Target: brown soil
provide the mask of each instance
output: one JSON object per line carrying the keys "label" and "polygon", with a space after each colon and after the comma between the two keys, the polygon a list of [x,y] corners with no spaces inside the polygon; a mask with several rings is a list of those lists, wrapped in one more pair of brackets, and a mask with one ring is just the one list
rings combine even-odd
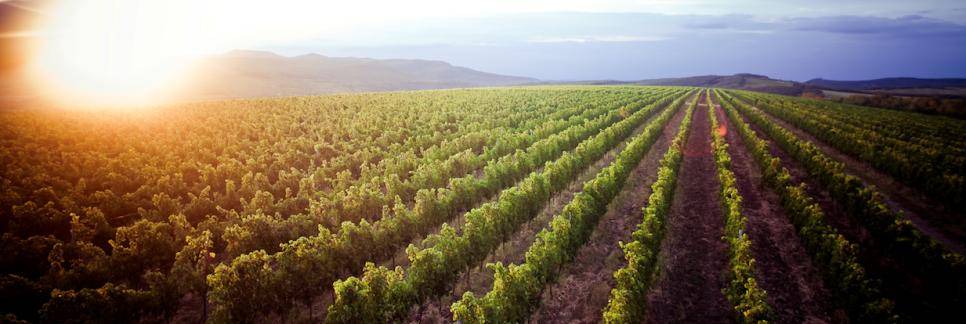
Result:
{"label": "brown soil", "polygon": [[797,233],[781,205],[780,197],[774,192],[765,187],[759,166],[739,135],[730,125],[729,121],[720,106],[716,106],[717,118],[725,133],[725,138],[729,145],[728,151],[732,159],[731,169],[737,180],[738,190],[742,198],[742,212],[748,219],[746,225],[748,235],[752,242],[751,248],[755,261],[755,276],[761,288],[767,292],[767,302],[776,315],[778,323],[809,323],[830,322],[827,300],[831,300],[818,271],[811,262],[809,255],[802,245]]}
{"label": "brown soil", "polygon": [[848,240],[857,245],[860,263],[865,267],[870,278],[882,281],[880,287],[884,296],[893,300],[900,316],[922,320],[931,320],[940,322],[944,319],[959,317],[955,311],[966,305],[956,305],[955,298],[962,298],[962,293],[950,291],[956,289],[947,283],[929,282],[927,275],[919,274],[920,270],[916,264],[908,264],[887,253],[882,242],[876,242],[869,231],[847,213],[814,178],[810,177],[806,169],[777,145],[757,126],[743,116],[742,117],[760,137],[768,142],[772,154],[780,159],[783,167],[788,169],[794,183],[805,183],[809,194],[821,208],[826,216],[826,222],[833,227]]}
{"label": "brown soil", "polygon": [[[526,251],[536,238],[536,234],[547,226],[554,216],[560,212],[583,187],[584,182],[589,181],[602,169],[610,164],[627,144],[626,141],[619,144],[597,161],[585,170],[563,190],[555,194],[541,211],[487,257],[484,263],[502,262],[506,265],[513,263],[520,263],[524,261]],[[452,321],[452,315],[449,308],[452,303],[460,299],[465,292],[471,291],[478,296],[482,296],[492,288],[494,274],[489,268],[477,266],[464,272],[449,293],[438,298],[431,298],[412,309],[408,321],[412,323],[447,323]],[[645,126],[660,113],[655,113],[635,129],[628,139],[632,138],[642,132]]]}
{"label": "brown soil", "polygon": [[[424,240],[425,235],[418,235],[403,246],[404,248],[397,249],[395,253],[387,259],[376,260],[377,265],[390,268],[410,266],[405,247],[412,245],[420,246]],[[434,227],[427,233],[438,233],[444,224],[454,229],[459,232],[466,221],[465,214],[471,210],[487,203],[493,202],[499,198],[499,192],[490,197],[468,208],[457,210],[454,218],[449,221]],[[314,300],[312,309],[315,314],[319,314],[315,318],[325,318],[329,305],[334,302],[334,292],[330,289]],[[473,173],[476,178],[483,178],[483,169],[479,168]],[[544,166],[540,166],[533,172],[542,172]],[[407,207],[413,208],[413,201],[407,202]],[[523,181],[523,178],[514,184],[514,186]],[[657,112],[648,118],[650,119],[657,115]]]}
{"label": "brown soil", "polygon": [[681,322],[696,323],[711,323],[732,322],[736,316],[721,291],[726,285],[726,277],[728,250],[727,243],[722,240],[724,222],[712,150],[708,116],[706,104],[700,104],[695,111],[690,133],[684,151],[684,156],[667,225],[667,235],[662,245],[661,257],[662,263],[661,274],[648,297],[648,322],[659,323]]}
{"label": "brown soil", "polygon": [[[171,323],[201,323],[204,316],[201,305],[201,298],[197,295],[193,293],[188,293],[179,300],[179,305],[177,310],[171,319]],[[144,321],[149,323],[150,321]]]}
{"label": "brown soil", "polygon": [[966,221],[966,213],[950,209],[916,189],[906,185],[887,174],[876,169],[871,164],[853,157],[827,144],[823,141],[800,129],[793,125],[762,111],[772,120],[802,139],[812,143],[831,158],[844,164],[849,174],[857,177],[867,185],[874,185],[884,197],[885,202],[891,209],[901,211],[920,231],[936,240],[952,251],[962,254],[966,254]]}
{"label": "brown soil", "polygon": [[557,282],[550,284],[541,297],[541,305],[530,319],[530,323],[600,323],[602,311],[608,301],[610,292],[615,283],[613,276],[614,271],[626,265],[626,261],[618,244],[619,241],[627,242],[631,240],[631,234],[642,219],[642,210],[651,192],[651,185],[656,180],[661,158],[667,150],[671,141],[677,132],[686,110],[682,107],[672,118],[663,130],[661,135],[630,174],[621,192],[608,207],[608,211],[602,216],[589,240],[578,252],[573,262],[565,266],[561,272]]}

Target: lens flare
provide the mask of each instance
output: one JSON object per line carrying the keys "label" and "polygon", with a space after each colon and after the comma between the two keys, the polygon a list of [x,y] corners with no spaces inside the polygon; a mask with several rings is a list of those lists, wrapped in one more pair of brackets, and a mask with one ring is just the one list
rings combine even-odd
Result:
{"label": "lens flare", "polygon": [[171,83],[184,73],[192,60],[208,48],[197,34],[202,28],[203,17],[196,11],[184,9],[189,7],[186,1],[81,0],[57,3],[46,10],[45,20],[39,23],[39,33],[31,66],[33,78],[40,92],[50,99],[72,105],[121,105],[159,103]]}

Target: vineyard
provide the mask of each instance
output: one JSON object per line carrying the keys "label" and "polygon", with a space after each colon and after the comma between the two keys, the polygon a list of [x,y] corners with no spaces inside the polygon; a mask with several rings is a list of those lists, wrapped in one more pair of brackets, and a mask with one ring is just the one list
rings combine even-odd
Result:
{"label": "vineyard", "polygon": [[3,322],[76,323],[182,322],[243,323],[326,323],[449,322],[476,323],[855,322],[947,322],[966,305],[966,120],[739,90],[676,87],[608,86],[539,86],[529,87],[370,93],[192,103],[131,112],[0,110],[0,315]]}

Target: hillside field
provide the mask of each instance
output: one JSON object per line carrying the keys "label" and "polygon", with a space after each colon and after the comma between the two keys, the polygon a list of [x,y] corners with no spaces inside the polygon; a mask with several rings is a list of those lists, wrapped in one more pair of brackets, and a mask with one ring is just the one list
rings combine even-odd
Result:
{"label": "hillside field", "polygon": [[568,85],[365,93],[191,103],[133,111],[26,109],[0,111],[0,322],[57,323],[315,323],[453,322],[472,323],[715,323],[728,322],[829,323],[945,322],[962,316],[966,292],[966,120],[741,90],[672,86],[602,86]]}

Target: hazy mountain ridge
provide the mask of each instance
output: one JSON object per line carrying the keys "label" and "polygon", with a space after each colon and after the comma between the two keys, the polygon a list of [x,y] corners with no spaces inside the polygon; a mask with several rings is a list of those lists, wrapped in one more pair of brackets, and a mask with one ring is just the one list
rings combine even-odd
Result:
{"label": "hazy mountain ridge", "polygon": [[773,79],[766,76],[747,73],[740,73],[728,76],[712,75],[697,76],[678,78],[670,78],[639,80],[632,83],[643,85],[667,85],[688,86],[709,87],[730,88],[774,93],[788,95],[799,95],[812,89],[808,86],[797,82]]}
{"label": "hazy mountain ridge", "polygon": [[[633,81],[617,80],[543,81],[534,78],[503,75],[479,71],[441,61],[414,59],[381,59],[350,57],[331,57],[315,53],[289,57],[265,51],[237,50],[200,60],[194,67],[192,75],[181,80],[171,96],[177,100],[214,100],[221,99],[311,95],[348,92],[415,90],[539,84],[640,85],[712,87],[737,89],[772,93],[792,96],[811,95],[823,97],[841,97],[853,95],[940,96],[950,98],[966,97],[966,78],[929,79],[904,77],[849,81],[829,80],[818,78],[803,82],[776,79],[763,75],[744,73],[729,75],[703,75],[686,77],[645,79]],[[0,76],[0,103],[29,103],[36,96],[25,88],[19,77]]]}
{"label": "hazy mountain ridge", "polygon": [[810,94],[826,97],[825,90],[839,91],[847,93],[886,94],[904,96],[942,96],[953,97],[966,95],[966,79],[960,78],[950,78],[936,79],[901,77],[866,80],[846,81],[827,80],[819,78],[803,82],[775,79],[762,75],[745,73],[730,75],[707,75],[673,78],[646,79],[635,81],[627,81],[605,80],[575,82],[582,84],[628,84],[678,86],[713,87],[747,90],[773,93],[794,96]]}
{"label": "hazy mountain ridge", "polygon": [[345,57],[330,57],[318,54],[311,54],[289,57],[261,51],[233,51],[225,54],[209,58],[198,64],[192,81],[180,87],[179,93],[183,96],[193,98],[229,98],[306,95],[343,92],[409,90],[518,85],[538,81],[532,78],[509,76],[483,72],[438,61],[410,59],[380,59]]}
{"label": "hazy mountain ridge", "polygon": [[775,79],[766,76],[747,73],[740,73],[732,75],[706,75],[672,78],[645,79],[633,81],[607,80],[597,80],[566,82],[570,84],[609,85],[639,85],[672,86],[712,87],[738,89],[773,93],[794,96],[807,92],[818,92],[814,87],[797,82]]}

